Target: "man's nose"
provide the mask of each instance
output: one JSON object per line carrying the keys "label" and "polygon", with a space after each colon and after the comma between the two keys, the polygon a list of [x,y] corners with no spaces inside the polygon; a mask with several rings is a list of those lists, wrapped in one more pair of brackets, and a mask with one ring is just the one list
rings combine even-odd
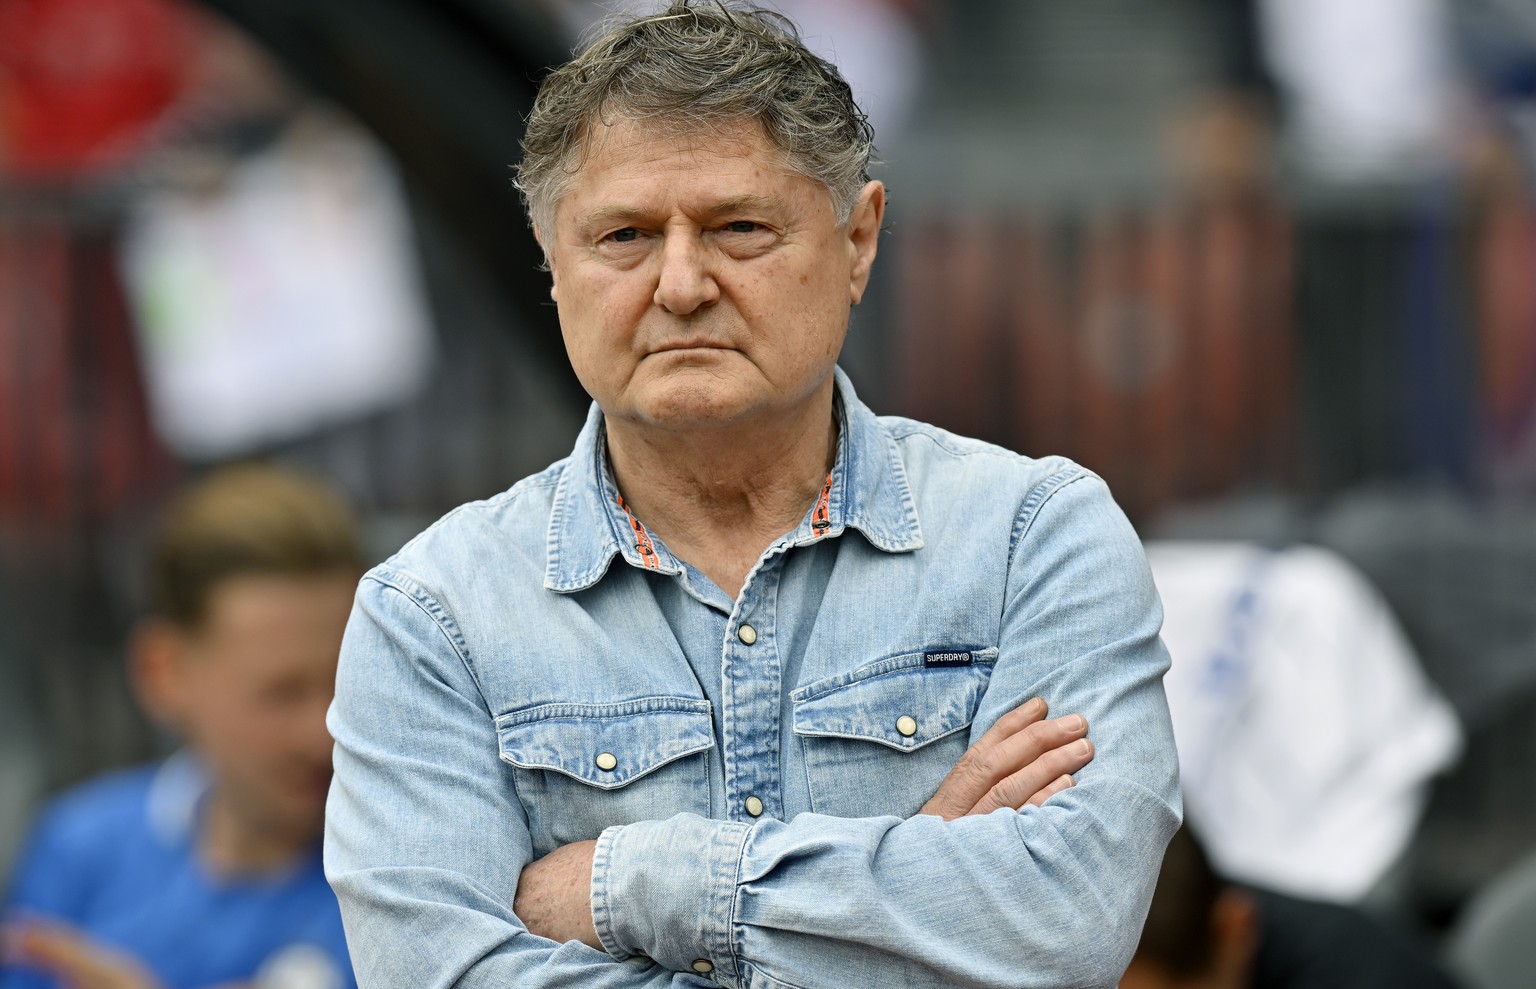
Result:
{"label": "man's nose", "polygon": [[712,253],[696,234],[669,233],[664,239],[660,259],[661,266],[654,298],[655,303],[676,315],[686,315],[711,304],[719,299],[719,288],[715,278]]}

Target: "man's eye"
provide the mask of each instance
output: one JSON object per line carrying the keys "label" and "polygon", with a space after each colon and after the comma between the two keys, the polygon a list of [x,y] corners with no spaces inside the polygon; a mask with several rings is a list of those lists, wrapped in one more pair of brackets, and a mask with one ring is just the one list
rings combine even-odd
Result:
{"label": "man's eye", "polygon": [[752,221],[740,220],[730,222],[726,225],[726,229],[730,232],[735,233],[752,233],[760,229],[760,225]]}
{"label": "man's eye", "polygon": [[634,228],[628,227],[614,231],[607,236],[610,240],[621,243],[627,243],[632,242],[638,238],[639,232]]}

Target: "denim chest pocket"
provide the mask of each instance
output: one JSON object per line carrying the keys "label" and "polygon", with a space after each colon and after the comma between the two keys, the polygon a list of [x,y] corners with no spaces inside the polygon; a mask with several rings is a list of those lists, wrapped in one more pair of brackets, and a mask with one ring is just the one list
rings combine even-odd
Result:
{"label": "denim chest pocket", "polygon": [[[793,729],[803,749],[813,811],[843,817],[890,815],[908,817],[921,808],[968,747],[971,726],[997,657],[996,647],[965,652],[945,651],[935,663],[933,651],[905,653],[867,664],[851,672],[805,684],[792,692]],[[967,654],[965,662],[953,661]]]}
{"label": "denim chest pocket", "polygon": [[514,784],[527,816],[536,857],[564,844],[595,838],[609,825],[667,818],[681,812],[710,815],[709,752],[715,745],[709,701],[695,698],[657,696],[605,704],[545,704],[513,711],[496,718],[500,758],[514,768]]}

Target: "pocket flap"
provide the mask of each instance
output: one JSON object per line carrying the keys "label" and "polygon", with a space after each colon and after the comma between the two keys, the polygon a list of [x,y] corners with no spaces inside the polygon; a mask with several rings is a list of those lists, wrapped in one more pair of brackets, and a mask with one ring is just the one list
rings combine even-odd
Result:
{"label": "pocket flap", "polygon": [[620,788],[677,759],[714,747],[710,703],[706,700],[682,697],[650,697],[612,704],[546,704],[511,712],[496,719],[501,760],[520,768],[552,770],[603,790]]}
{"label": "pocket flap", "polygon": [[847,673],[802,686],[791,694],[794,710],[794,730],[797,735],[868,740],[900,751],[911,751],[970,726],[997,656],[997,648],[969,651],[970,661],[964,664],[929,665],[924,657],[939,655],[954,657],[959,652],[932,653],[918,652],[887,658]]}

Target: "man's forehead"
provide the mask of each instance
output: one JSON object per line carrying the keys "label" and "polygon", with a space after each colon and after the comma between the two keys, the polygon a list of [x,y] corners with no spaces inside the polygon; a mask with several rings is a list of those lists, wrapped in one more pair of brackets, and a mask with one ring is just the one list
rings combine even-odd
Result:
{"label": "man's forehead", "polygon": [[690,175],[690,190],[699,200],[722,207],[765,207],[783,199],[782,191],[771,189],[786,177],[815,183],[787,164],[759,122],[750,118],[715,121],[623,119],[595,124],[584,141],[562,203],[580,189],[580,214],[642,208],[643,203],[630,200],[635,191],[677,160],[704,163],[703,173]]}
{"label": "man's forehead", "polygon": [[714,156],[748,151],[756,162],[763,166],[779,169],[784,167],[783,156],[770,139],[764,126],[754,118],[734,118],[718,120],[696,120],[665,118],[621,118],[595,122],[587,129],[575,160],[574,177],[578,180],[589,171],[635,164],[660,157],[683,156]]}

